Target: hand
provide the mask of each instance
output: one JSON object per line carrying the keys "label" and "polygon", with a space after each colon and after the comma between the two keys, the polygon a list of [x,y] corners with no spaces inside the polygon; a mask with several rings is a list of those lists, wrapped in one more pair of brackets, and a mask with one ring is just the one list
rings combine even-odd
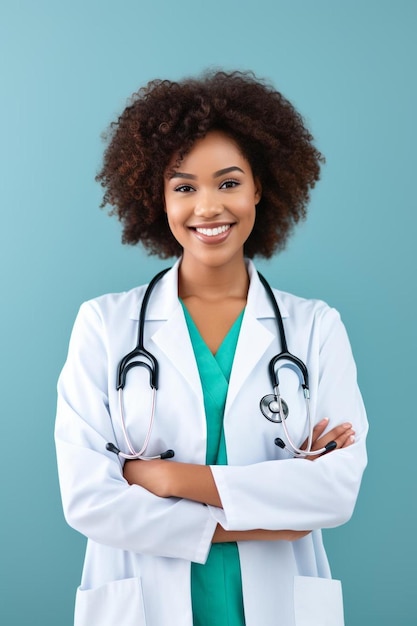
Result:
{"label": "hand", "polygon": [[125,462],[123,473],[125,479],[130,485],[135,484],[143,487],[155,495],[162,497],[168,497],[171,495],[170,490],[170,471],[173,465],[166,460],[156,459],[147,461],[139,460],[130,460]]}
{"label": "hand", "polygon": [[[335,427],[322,436],[322,435],[328,424],[328,418],[324,418],[313,428],[313,442],[311,450],[319,450],[332,441],[336,441],[336,449],[345,448],[354,443],[354,430],[352,430],[352,424],[348,423],[344,423]],[[314,456],[307,456],[306,459],[310,460],[314,460],[321,456],[321,454]],[[307,438],[302,445],[301,449],[306,449],[307,443]]]}
{"label": "hand", "polygon": [[212,541],[212,543],[218,543],[242,541],[277,541],[281,540],[290,541],[295,541],[311,533],[311,531],[278,530],[265,530],[259,529],[244,531],[226,531],[222,526],[218,524],[215,531]]}

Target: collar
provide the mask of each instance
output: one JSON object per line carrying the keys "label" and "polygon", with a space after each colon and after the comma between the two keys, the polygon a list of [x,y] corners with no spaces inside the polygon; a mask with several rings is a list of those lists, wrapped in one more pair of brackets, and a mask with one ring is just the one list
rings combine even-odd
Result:
{"label": "collar", "polygon": [[[178,273],[181,257],[155,286],[153,293],[151,294],[146,313],[146,320],[151,321],[159,321],[168,319],[174,313],[177,308],[181,306],[178,297]],[[250,281],[246,308],[255,318],[260,319],[274,318],[274,311],[267,294],[260,280],[254,264],[250,259],[245,260]],[[135,290],[138,295],[130,312],[130,318],[138,321],[141,303],[147,284]],[[289,316],[288,311],[284,305],[279,291],[275,290],[274,291],[282,317],[285,318]]]}

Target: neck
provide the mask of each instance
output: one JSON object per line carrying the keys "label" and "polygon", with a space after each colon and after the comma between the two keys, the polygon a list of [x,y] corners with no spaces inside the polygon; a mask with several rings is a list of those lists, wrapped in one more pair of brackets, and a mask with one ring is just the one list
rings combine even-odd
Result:
{"label": "neck", "polygon": [[183,299],[191,297],[195,297],[204,300],[222,300],[226,298],[237,298],[246,300],[249,286],[249,278],[243,257],[227,264],[216,267],[198,264],[194,262],[189,262],[183,258],[179,270],[179,296]]}

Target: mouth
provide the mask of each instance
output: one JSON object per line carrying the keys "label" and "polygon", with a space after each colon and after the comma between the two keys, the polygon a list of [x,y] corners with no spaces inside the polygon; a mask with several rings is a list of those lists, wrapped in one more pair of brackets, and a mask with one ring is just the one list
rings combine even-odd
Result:
{"label": "mouth", "polygon": [[232,222],[227,224],[219,224],[215,226],[214,225],[210,227],[206,226],[193,226],[189,229],[192,230],[199,241],[205,244],[219,244],[223,242],[228,238],[231,231],[234,225]]}
{"label": "mouth", "polygon": [[200,234],[207,237],[215,237],[222,234],[226,233],[231,228],[231,224],[226,224],[214,228],[198,227],[194,228],[195,231]]}

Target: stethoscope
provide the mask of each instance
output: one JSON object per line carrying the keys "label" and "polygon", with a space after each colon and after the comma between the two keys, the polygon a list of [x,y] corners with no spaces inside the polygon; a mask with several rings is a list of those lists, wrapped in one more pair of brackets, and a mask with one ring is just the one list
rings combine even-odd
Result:
{"label": "stethoscope", "polygon": [[[263,396],[260,401],[260,409],[265,418],[274,423],[281,423],[286,441],[279,437],[274,440],[275,445],[288,451],[292,456],[302,458],[324,454],[336,448],[336,442],[332,441],[320,449],[312,451],[313,435],[313,425],[310,409],[309,379],[307,367],[300,359],[289,352],[286,339],[281,313],[271,287],[264,277],[258,272],[259,277],[266,291],[274,311],[280,339],[281,351],[271,359],[268,367],[273,393]],[[120,360],[117,370],[116,389],[118,393],[118,399],[121,425],[124,439],[129,452],[124,453],[112,443],[106,443],[106,449],[127,460],[138,459],[142,460],[167,459],[174,457],[174,451],[169,449],[162,453],[154,456],[146,456],[145,453],[149,444],[155,416],[156,394],[158,387],[159,364],[155,356],[144,347],[144,328],[147,306],[155,286],[170,268],[168,268],[156,274],[150,282],[145,292],[141,306],[139,318],[137,341],[135,348]],[[151,390],[152,390],[151,411],[148,428],[143,445],[139,451],[134,448],[128,433],[124,412],[123,392],[126,382],[128,372],[135,367],[143,367],[148,370]],[[291,438],[286,423],[289,413],[289,406],[282,397],[280,393],[278,372],[281,367],[289,367],[298,375],[304,397],[307,416],[308,434],[306,449],[299,449]]]}

